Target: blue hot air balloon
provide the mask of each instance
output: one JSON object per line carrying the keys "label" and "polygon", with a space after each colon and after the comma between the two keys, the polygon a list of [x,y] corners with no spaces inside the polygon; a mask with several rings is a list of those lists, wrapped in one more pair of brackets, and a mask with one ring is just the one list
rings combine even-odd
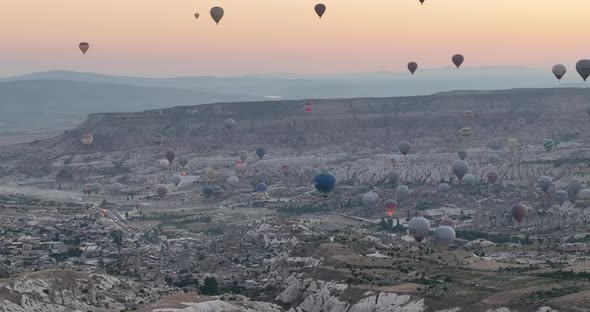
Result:
{"label": "blue hot air balloon", "polygon": [[209,187],[210,186],[206,186],[202,188],[202,193],[206,198],[210,198],[214,193],[214,192],[213,188]]}
{"label": "blue hot air balloon", "polygon": [[257,148],[256,151],[257,156],[261,159],[264,157],[265,153],[265,149],[263,148]]}
{"label": "blue hot air balloon", "polygon": [[333,173],[329,172],[323,172],[317,175],[316,175],[313,181],[315,187],[319,192],[324,194],[325,196],[332,191],[335,187],[337,182],[337,178],[336,177]]}
{"label": "blue hot air balloon", "polygon": [[257,183],[255,190],[259,193],[263,193],[267,191],[267,185],[264,183],[259,183],[258,185]]}

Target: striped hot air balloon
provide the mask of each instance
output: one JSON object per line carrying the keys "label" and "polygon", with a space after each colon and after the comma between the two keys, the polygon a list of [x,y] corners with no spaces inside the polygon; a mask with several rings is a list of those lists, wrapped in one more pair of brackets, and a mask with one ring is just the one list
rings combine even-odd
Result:
{"label": "striped hot air balloon", "polygon": [[550,151],[555,147],[555,141],[552,139],[544,139],[543,142],[543,146],[545,150],[549,152]]}

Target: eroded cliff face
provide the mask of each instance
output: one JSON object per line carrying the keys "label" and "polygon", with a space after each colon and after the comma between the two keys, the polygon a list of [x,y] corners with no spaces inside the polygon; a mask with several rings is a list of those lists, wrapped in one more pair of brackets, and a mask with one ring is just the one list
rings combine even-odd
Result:
{"label": "eroded cliff face", "polygon": [[[491,143],[495,139],[500,139],[504,144],[507,137],[515,136],[523,143],[537,143],[545,137],[580,132],[587,120],[585,109],[590,100],[590,89],[522,89],[517,90],[470,92],[452,92],[427,96],[388,98],[371,98],[328,100],[310,100],[314,104],[312,113],[306,115],[303,105],[306,101],[280,101],[237,103],[223,103],[165,109],[133,113],[113,113],[91,114],[83,124],[60,137],[31,144],[27,149],[48,148],[55,154],[105,152],[119,151],[137,147],[154,147],[153,137],[162,135],[164,139],[162,146],[183,147],[204,153],[228,149],[234,146],[256,146],[263,145],[274,150],[287,149],[318,149],[332,147],[351,152],[369,149],[389,150],[393,143],[403,140],[410,140],[416,149],[427,148],[434,145],[451,146],[469,145],[473,142]],[[87,147],[80,145],[80,135],[91,132],[95,138],[93,146]],[[473,127],[472,138],[459,139],[456,132],[462,127]],[[231,132],[224,128],[224,121],[227,117],[236,120],[235,127]],[[472,120],[466,120],[462,114],[467,110],[473,111],[476,117]]]}
{"label": "eroded cliff face", "polygon": [[0,286],[0,312],[26,312],[33,311],[56,312],[89,311],[118,311],[137,306],[157,300],[163,295],[174,293],[174,291],[154,286],[144,285],[103,274],[89,274],[67,270],[47,270],[26,274]]}
{"label": "eroded cliff face", "polygon": [[[282,292],[278,294],[275,300],[280,303],[293,306],[288,312],[320,312],[324,311],[335,312],[424,312],[428,311],[437,312],[504,312],[519,311],[503,307],[491,307],[484,304],[475,304],[468,307],[455,305],[451,302],[440,301],[435,306],[448,305],[444,308],[436,308],[425,299],[413,294],[399,294],[391,292],[384,292],[355,288],[346,284],[335,282],[329,282],[293,275],[285,280]],[[528,311],[547,312],[558,312],[550,307],[529,307]]]}

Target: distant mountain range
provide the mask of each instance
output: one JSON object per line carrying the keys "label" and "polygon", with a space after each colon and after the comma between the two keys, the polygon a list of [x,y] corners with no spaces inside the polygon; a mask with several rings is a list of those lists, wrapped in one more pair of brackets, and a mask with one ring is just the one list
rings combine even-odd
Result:
{"label": "distant mountain range", "polygon": [[285,73],[229,77],[216,77],[204,76],[161,78],[129,77],[66,71],[52,71],[0,79],[0,82],[30,80],[66,80],[80,82],[122,84],[143,87],[160,87],[193,90],[218,95],[246,95],[262,98],[266,97],[292,99],[397,96],[426,95],[442,91],[459,90],[489,90],[519,88],[558,87],[574,87],[583,85],[581,80],[572,68],[559,84],[549,70],[520,67],[467,67],[458,69],[447,67],[435,69],[421,69],[413,76],[406,72],[384,72],[339,74],[327,75],[305,75]]}
{"label": "distant mountain range", "polygon": [[73,127],[83,121],[88,114],[98,112],[129,112],[151,109],[219,102],[239,102],[281,99],[315,99],[405,96],[424,95],[455,90],[490,90],[519,88],[578,87],[583,85],[573,68],[559,84],[549,70],[514,67],[467,67],[459,69],[448,67],[435,69],[421,69],[413,76],[406,72],[384,72],[323,75],[304,75],[285,73],[232,77],[212,77],[206,76],[159,78],[129,77],[67,71],[50,71],[0,79],[0,136],[35,131],[51,135]]}

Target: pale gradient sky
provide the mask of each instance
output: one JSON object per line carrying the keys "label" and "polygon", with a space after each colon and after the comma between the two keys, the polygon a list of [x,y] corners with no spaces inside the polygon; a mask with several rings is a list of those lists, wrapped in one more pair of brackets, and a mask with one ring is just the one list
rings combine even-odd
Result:
{"label": "pale gradient sky", "polygon": [[[0,0],[0,76],[56,69],[60,69],[117,74],[160,76],[191,75],[232,75],[275,72],[316,73],[361,72],[385,70],[397,71],[404,70],[408,61],[418,61],[421,67],[436,67],[449,66],[452,53],[463,53],[466,58],[465,66],[514,65],[549,68],[556,63],[565,63],[571,71],[578,58],[590,58],[590,0],[427,0],[422,7],[417,0],[324,0],[328,10],[321,21],[312,10],[317,0],[19,0]],[[209,9],[216,4],[225,8],[225,16],[218,27],[210,18]],[[88,41],[92,47],[84,57],[77,47],[80,41]],[[196,11],[202,15],[198,21],[192,16]]]}

